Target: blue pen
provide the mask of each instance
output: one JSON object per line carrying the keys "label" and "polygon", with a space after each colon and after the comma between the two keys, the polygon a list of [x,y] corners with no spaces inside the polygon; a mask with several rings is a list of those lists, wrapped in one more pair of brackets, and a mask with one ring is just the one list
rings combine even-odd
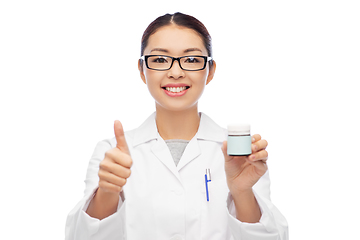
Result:
{"label": "blue pen", "polygon": [[208,183],[209,181],[210,183],[211,179],[210,169],[206,169],[205,180],[206,189],[207,201],[209,201],[209,196]]}

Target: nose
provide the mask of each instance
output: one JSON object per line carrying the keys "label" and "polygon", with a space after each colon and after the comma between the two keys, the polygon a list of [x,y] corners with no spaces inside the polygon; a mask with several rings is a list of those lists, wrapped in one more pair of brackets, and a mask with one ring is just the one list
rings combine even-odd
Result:
{"label": "nose", "polygon": [[179,59],[176,59],[173,63],[172,67],[168,70],[168,77],[171,78],[178,79],[184,77],[185,77],[185,72],[180,67]]}

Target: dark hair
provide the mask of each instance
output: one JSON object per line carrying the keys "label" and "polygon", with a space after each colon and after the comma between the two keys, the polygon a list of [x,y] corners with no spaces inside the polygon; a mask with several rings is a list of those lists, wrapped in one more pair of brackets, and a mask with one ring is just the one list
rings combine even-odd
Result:
{"label": "dark hair", "polygon": [[149,25],[144,32],[142,37],[141,46],[141,56],[142,56],[147,45],[149,37],[157,31],[161,27],[173,24],[191,29],[195,30],[199,34],[202,39],[208,53],[208,56],[212,57],[212,50],[211,37],[205,26],[196,18],[179,12],[172,14],[166,14],[157,18],[151,23]]}

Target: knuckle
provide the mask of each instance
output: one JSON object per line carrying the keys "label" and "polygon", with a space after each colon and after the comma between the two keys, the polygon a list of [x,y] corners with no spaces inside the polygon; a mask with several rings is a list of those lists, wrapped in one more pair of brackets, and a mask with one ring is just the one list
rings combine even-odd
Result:
{"label": "knuckle", "polygon": [[264,150],[261,151],[256,154],[256,158],[259,160],[266,159],[267,157],[267,152]]}
{"label": "knuckle", "polygon": [[112,149],[109,150],[105,152],[105,157],[107,158],[111,158],[112,153]]}
{"label": "knuckle", "polygon": [[131,167],[133,163],[132,158],[129,158],[128,165],[130,167]]}
{"label": "knuckle", "polygon": [[98,173],[99,179],[105,178],[104,177],[104,172],[101,170],[99,170]]}
{"label": "knuckle", "polygon": [[123,187],[117,186],[116,188],[116,192],[121,192],[122,188]]}
{"label": "knuckle", "polygon": [[123,172],[124,179],[125,178],[129,178],[131,174],[131,170],[127,168],[125,168]]}
{"label": "knuckle", "polygon": [[113,159],[117,157],[119,154],[119,152],[121,152],[116,146],[115,148],[109,149],[109,150],[105,152],[105,157],[110,158],[108,159]]}
{"label": "knuckle", "polygon": [[132,166],[133,162],[131,157],[129,156],[124,156],[124,158],[122,158],[122,163],[121,165],[125,167],[130,168]]}
{"label": "knuckle", "polygon": [[100,166],[100,169],[106,170],[109,170],[110,168],[109,163],[108,162],[103,160],[100,164],[99,168]]}
{"label": "knuckle", "polygon": [[131,175],[131,170],[129,168],[127,172],[129,173],[127,173],[127,177],[128,179]]}
{"label": "knuckle", "polygon": [[121,186],[121,187],[125,185],[127,181],[125,178],[120,178],[118,182],[119,186]]}

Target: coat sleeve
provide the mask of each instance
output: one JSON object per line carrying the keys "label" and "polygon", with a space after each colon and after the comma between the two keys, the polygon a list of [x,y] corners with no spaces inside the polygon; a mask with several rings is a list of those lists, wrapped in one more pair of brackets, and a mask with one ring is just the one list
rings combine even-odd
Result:
{"label": "coat sleeve", "polygon": [[105,239],[110,240],[115,239],[120,240],[125,239],[125,199],[123,194],[121,194],[117,212],[106,218],[101,220],[90,217],[86,212],[88,206],[98,188],[98,183],[99,179],[98,175],[99,165],[103,159],[106,151],[112,148],[109,140],[103,140],[98,143],[90,160],[87,171],[85,182],[86,186],[83,199],[74,207],[67,217],[65,231],[65,240],[96,240]]}
{"label": "coat sleeve", "polygon": [[262,216],[258,223],[246,223],[239,221],[236,217],[236,211],[233,199],[230,193],[229,194],[227,204],[229,213],[228,216],[228,221],[230,230],[235,240],[250,240],[254,239],[259,240],[288,240],[288,225],[286,220],[279,210],[274,206],[270,200],[270,185],[269,172],[267,171],[261,179],[254,185],[253,190],[255,196],[260,208]]}

